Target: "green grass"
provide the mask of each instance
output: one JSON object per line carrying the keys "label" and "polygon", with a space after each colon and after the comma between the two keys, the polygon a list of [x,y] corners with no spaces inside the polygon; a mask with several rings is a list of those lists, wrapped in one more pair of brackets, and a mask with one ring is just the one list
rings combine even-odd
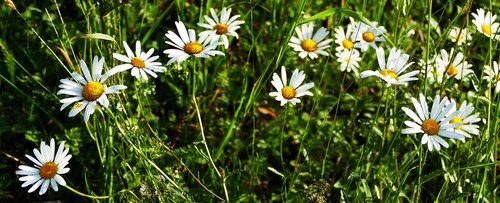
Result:
{"label": "green grass", "polygon": [[[143,202],[472,202],[497,202],[500,188],[498,143],[500,108],[500,94],[494,93],[495,84],[482,79],[485,66],[500,60],[498,41],[492,40],[476,31],[469,46],[453,43],[447,36],[452,27],[475,29],[470,13],[462,12],[465,5],[473,13],[480,7],[499,15],[500,4],[495,1],[423,1],[409,0],[387,1],[307,1],[303,0],[283,1],[195,1],[175,0],[128,1],[82,0],[66,2],[52,1],[15,1],[16,11],[3,2],[0,6],[0,134],[0,202],[50,201]],[[60,112],[60,100],[67,96],[57,94],[60,79],[69,78],[71,72],[80,71],[79,60],[90,64],[94,55],[105,58],[105,72],[121,63],[111,53],[126,53],[121,42],[125,41],[134,49],[134,42],[140,39],[143,51],[153,47],[164,66],[169,59],[162,51],[171,47],[165,43],[167,30],[176,31],[174,21],[183,21],[188,29],[203,30],[195,25],[213,8],[220,12],[223,7],[231,7],[244,23],[238,31],[239,39],[230,38],[230,49],[217,48],[226,54],[207,59],[191,58],[178,65],[167,66],[167,71],[147,81],[134,79],[128,71],[116,74],[106,81],[108,85],[123,84],[129,88],[108,96],[111,105],[107,108],[99,107],[86,123],[82,114],[68,119],[69,107]],[[295,35],[295,27],[308,22],[315,22],[315,32],[321,25],[330,31],[328,38],[334,38],[334,28],[348,25],[350,17],[366,23],[375,21],[386,29],[385,42],[380,44],[388,52],[393,45],[409,55],[415,63],[408,70],[427,70],[431,63],[416,64],[420,59],[429,60],[443,49],[461,51],[474,72],[468,81],[452,79],[442,83],[430,83],[424,74],[407,86],[389,86],[377,77],[360,78],[351,73],[341,72],[335,54],[335,42],[328,50],[329,56],[302,60],[287,43]],[[459,103],[465,100],[472,104],[483,120],[478,123],[480,133],[463,142],[445,138],[451,147],[431,152],[421,142],[421,134],[407,135],[400,132],[407,127],[403,122],[410,119],[400,108],[407,107],[414,110],[410,99],[421,92],[427,96],[427,104],[436,94],[453,98]],[[15,172],[20,164],[33,165],[25,154],[33,155],[33,149],[52,138],[65,142],[73,156],[69,164],[70,172],[63,176],[71,189],[61,188],[56,193],[51,189],[41,196],[22,187]],[[285,66],[289,75],[296,67],[306,73],[305,82],[314,82],[313,96],[301,97],[301,104],[280,106],[268,93],[275,90],[271,83],[273,72],[279,73],[281,66]],[[370,47],[362,56],[359,70],[379,70],[375,50]],[[416,34],[407,34],[412,29]]]}

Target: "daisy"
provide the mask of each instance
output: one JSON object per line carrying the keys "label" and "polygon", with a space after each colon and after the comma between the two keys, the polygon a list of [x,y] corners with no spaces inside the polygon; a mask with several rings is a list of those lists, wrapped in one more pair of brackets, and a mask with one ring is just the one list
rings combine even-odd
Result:
{"label": "daisy", "polygon": [[353,50],[354,48],[355,40],[355,36],[353,32],[353,27],[350,23],[345,31],[345,33],[343,27],[341,26],[335,29],[335,33],[334,38],[335,36],[335,40],[334,42],[339,45],[335,48],[335,49],[337,53],[340,53],[345,50]]}
{"label": "daisy", "polygon": [[495,61],[493,61],[493,68],[487,65],[484,66],[484,70],[486,74],[483,78],[483,79],[487,81],[491,81],[495,86],[495,92],[498,93],[500,92],[500,75],[499,66],[497,62]]}
{"label": "daisy", "polygon": [[212,7],[210,10],[212,18],[206,15],[204,17],[208,24],[202,23],[200,22],[196,24],[201,27],[208,28],[209,30],[201,32],[198,36],[208,36],[212,42],[218,42],[220,38],[226,49],[229,47],[229,42],[227,36],[233,36],[238,38],[238,34],[235,31],[241,27],[238,25],[244,24],[245,21],[237,20],[241,15],[236,15],[230,18],[231,8],[228,9],[224,7],[222,10],[220,18],[219,18]]}
{"label": "daisy", "polygon": [[411,98],[413,104],[415,108],[415,112],[403,106],[402,110],[414,121],[405,121],[404,124],[410,128],[402,129],[402,134],[413,134],[422,133],[424,134],[421,141],[422,144],[427,144],[429,151],[435,149],[439,151],[441,149],[441,145],[448,148],[448,143],[441,137],[446,137],[454,139],[463,139],[464,135],[449,130],[461,126],[462,124],[457,122],[453,123],[449,121],[461,112],[457,111],[450,113],[450,111],[455,105],[454,101],[447,105],[448,100],[446,96],[441,100],[439,95],[435,96],[430,112],[429,112],[425,97],[421,92],[419,95],[420,102],[415,98]]}
{"label": "daisy", "polygon": [[359,48],[362,52],[365,52],[368,48],[370,46],[376,49],[377,49],[377,45],[376,42],[381,42],[385,41],[385,40],[382,35],[383,32],[387,32],[383,26],[378,26],[377,28],[378,23],[374,21],[372,24],[375,27],[372,27],[362,22],[357,22],[352,18],[350,18],[352,24],[354,25],[353,32],[355,36],[355,40],[359,42],[354,45],[355,48]]}
{"label": "daisy", "polygon": [[[479,118],[479,113],[474,114],[470,115],[474,110],[473,104],[469,103],[468,105],[467,101],[464,101],[460,106],[458,115],[454,116],[450,121],[450,123],[459,123],[462,125],[457,127],[456,127],[452,130],[460,134],[464,135],[464,137],[471,138],[471,134],[477,135],[479,134],[478,125],[476,125],[472,124],[478,122],[482,119]],[[454,106],[449,112],[453,112],[457,111],[456,107]],[[465,142],[465,138],[460,139],[464,142]],[[453,99],[452,102],[454,102]]]}
{"label": "daisy", "polygon": [[27,165],[20,165],[15,173],[20,176],[19,181],[25,182],[20,186],[25,187],[29,185],[32,185],[28,191],[29,194],[40,187],[39,195],[43,195],[47,190],[50,185],[54,191],[58,192],[58,185],[66,186],[66,182],[61,175],[69,172],[70,168],[66,168],[72,156],[69,152],[69,148],[64,148],[64,142],[60,143],[59,147],[56,154],[56,147],[54,139],[50,139],[50,145],[46,145],[45,142],[41,142],[40,150],[35,148],[33,151],[36,158],[29,155],[24,155],[35,164],[35,168]]}
{"label": "daisy", "polygon": [[303,59],[307,56],[312,59],[318,58],[318,54],[328,56],[328,53],[324,50],[330,47],[330,43],[334,40],[329,39],[322,41],[329,33],[326,28],[322,27],[313,35],[313,23],[311,22],[308,24],[302,24],[302,29],[296,27],[295,30],[299,38],[292,36],[288,45],[292,47],[295,51],[299,52],[299,57]]}
{"label": "daisy", "polygon": [[[443,69],[446,67],[440,67],[436,66],[436,61],[437,55],[434,55],[428,59],[427,64],[424,58],[420,59],[418,63],[418,66],[422,67],[421,70],[422,73],[427,75],[427,79],[429,80],[429,84],[432,84],[436,82],[441,83],[443,78],[443,74],[445,74],[445,70]],[[426,71],[426,67],[427,65],[427,69]]]}
{"label": "daisy", "polygon": [[461,29],[457,27],[453,27],[450,32],[449,35],[452,42],[456,42],[459,46],[465,43],[467,43],[467,45],[470,45],[470,41],[472,38],[472,33],[467,31],[467,29],[465,28]]}
{"label": "daisy", "polygon": [[408,63],[409,55],[407,54],[403,54],[401,50],[397,49],[394,46],[391,50],[386,63],[384,50],[381,46],[377,50],[377,57],[380,69],[380,71],[374,71],[368,70],[361,73],[360,77],[363,78],[371,76],[376,76],[382,79],[387,82],[387,86],[390,86],[392,84],[398,85],[405,84],[409,81],[414,81],[419,79],[413,76],[417,75],[420,72],[417,70],[401,75],[406,69],[415,62]]}
{"label": "daisy", "polygon": [[468,74],[473,73],[473,71],[469,68],[473,66],[472,65],[467,63],[464,58],[463,54],[460,52],[458,52],[453,59],[454,49],[452,48],[449,54],[443,48],[441,51],[441,55],[436,57],[436,61],[437,69],[445,70],[446,74],[446,77],[449,78],[453,77],[458,80],[464,79],[466,78]]}
{"label": "daisy", "polygon": [[443,78],[443,74],[445,74],[445,70],[444,67],[439,67],[432,65],[433,66],[429,66],[428,69],[427,78],[429,79],[429,83],[432,84],[435,82],[439,84],[442,82]]}
{"label": "daisy", "polygon": [[358,70],[359,66],[359,63],[357,62],[361,61],[360,54],[356,49],[352,49],[354,50],[345,50],[336,53],[337,59],[337,61],[341,63],[340,70],[343,72],[348,71],[346,72],[350,72],[353,71],[357,77],[359,74]]}
{"label": "daisy", "polygon": [[169,31],[164,35],[170,40],[165,42],[175,48],[173,49],[168,49],[164,50],[164,53],[167,54],[170,59],[167,63],[167,66],[174,62],[178,62],[179,63],[187,59],[192,56],[196,57],[205,58],[209,58],[210,56],[221,55],[225,55],[220,51],[214,50],[220,43],[209,43],[211,39],[208,39],[209,35],[200,36],[197,41],[195,31],[192,29],[187,30],[183,22],[179,21],[180,22],[175,22],[176,27],[178,31],[179,35],[178,35],[171,31]]}
{"label": "daisy", "polygon": [[106,73],[111,75],[116,74],[114,73],[125,71],[132,68],[131,75],[137,78],[141,77],[145,80],[149,80],[147,74],[148,74],[155,78],[157,77],[157,74],[153,72],[163,72],[167,69],[161,66],[161,62],[153,62],[159,58],[159,56],[151,56],[155,50],[152,48],[146,53],[141,51],[141,45],[140,41],[136,41],[136,50],[134,54],[128,45],[124,40],[123,43],[127,56],[116,53],[113,53],[113,57],[118,60],[126,63],[121,65],[116,66]]}
{"label": "daisy", "polygon": [[305,78],[305,74],[301,70],[299,73],[298,69],[295,69],[290,80],[290,83],[287,83],[287,76],[286,71],[284,65],[281,68],[281,79],[276,72],[273,75],[272,85],[277,89],[277,92],[270,92],[269,95],[273,97],[278,101],[280,101],[282,106],[288,102],[294,104],[302,102],[297,98],[306,95],[313,96],[313,93],[307,90],[315,86],[313,82],[309,83],[299,86],[303,82]]}
{"label": "daisy", "polygon": [[83,76],[74,71],[71,75],[75,81],[67,79],[61,79],[60,82],[59,88],[61,88],[57,93],[57,95],[64,94],[71,96],[60,101],[63,104],[60,109],[61,111],[71,104],[75,103],[69,113],[69,117],[74,117],[85,108],[84,120],[88,121],[91,114],[93,114],[98,103],[105,107],[109,106],[109,101],[106,94],[116,93],[120,90],[126,89],[127,87],[123,85],[115,85],[109,87],[104,83],[108,77],[113,74],[107,73],[101,75],[103,69],[104,59],[102,57],[99,61],[97,56],[93,57],[92,72],[90,72],[86,64],[83,60],[80,60],[80,67],[83,73]]}
{"label": "daisy", "polygon": [[471,13],[474,18],[472,21],[474,25],[476,25],[477,30],[482,33],[486,36],[496,40],[500,39],[497,32],[499,27],[499,23],[494,23],[495,20],[497,16],[488,11],[486,14],[482,8],[478,8],[476,12],[478,13]]}

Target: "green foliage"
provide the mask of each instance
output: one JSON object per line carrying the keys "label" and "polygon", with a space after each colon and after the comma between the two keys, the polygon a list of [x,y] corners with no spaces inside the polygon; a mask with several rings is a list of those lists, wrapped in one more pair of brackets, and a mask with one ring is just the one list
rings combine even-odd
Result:
{"label": "green foliage", "polygon": [[[52,201],[139,202],[381,202],[497,202],[500,189],[498,143],[500,108],[500,94],[494,92],[495,84],[484,80],[484,66],[500,60],[498,41],[491,40],[475,29],[470,13],[481,8],[498,13],[500,4],[495,1],[362,1],[214,1],[160,0],[144,1],[78,0],[69,2],[49,1],[15,1],[17,11],[2,3],[0,9],[0,141],[0,202]],[[105,57],[104,72],[122,63],[113,58],[113,53],[125,54],[123,40],[135,50],[135,41],[141,41],[143,51],[153,48],[164,66],[169,59],[162,51],[172,47],[165,43],[167,30],[176,32],[174,21],[183,21],[188,29],[204,30],[196,24],[205,21],[204,15],[210,15],[210,7],[220,12],[223,6],[232,8],[231,16],[238,15],[245,22],[238,31],[239,38],[229,37],[229,49],[219,48],[225,55],[204,59],[192,57],[181,63],[167,66],[166,72],[148,80],[138,80],[127,71],[116,74],[108,79],[108,84],[125,84],[127,89],[108,96],[110,103],[109,108],[99,107],[86,123],[81,113],[74,117],[67,117],[72,106],[60,111],[60,100],[66,96],[57,94],[60,79],[70,78],[72,72],[81,72],[80,59],[90,65],[94,56]],[[418,74],[419,79],[404,86],[386,86],[385,82],[375,77],[361,78],[353,73],[340,71],[334,44],[327,51],[329,55],[313,59],[303,59],[288,45],[298,26],[314,21],[316,31],[321,25],[330,31],[328,38],[334,39],[335,28],[348,26],[349,18],[374,26],[373,21],[386,28],[385,41],[377,44],[387,50],[395,46],[411,56],[410,61],[416,62],[409,69],[425,72],[441,49],[461,51],[474,71],[469,80],[446,79],[441,83],[431,83],[425,74]],[[472,103],[482,119],[478,124],[480,133],[465,141],[446,139],[451,147],[430,152],[421,144],[422,134],[408,135],[400,133],[409,117],[402,111],[402,107],[414,108],[410,99],[421,92],[431,98],[438,95]],[[33,156],[33,149],[52,138],[65,143],[72,155],[69,166],[71,170],[63,176],[70,187],[91,197],[86,197],[61,187],[57,193],[50,189],[45,196],[27,192],[29,187],[22,188],[15,171],[19,165],[33,165],[25,154]],[[275,89],[271,84],[273,73],[280,73],[281,66],[285,66],[289,75],[296,68],[306,73],[305,83],[314,81],[313,96],[303,96],[299,104],[282,106],[268,94]],[[460,45],[451,41],[448,33],[453,27],[464,28],[475,32],[469,45]],[[377,55],[372,47],[361,54],[360,70],[378,70]]]}

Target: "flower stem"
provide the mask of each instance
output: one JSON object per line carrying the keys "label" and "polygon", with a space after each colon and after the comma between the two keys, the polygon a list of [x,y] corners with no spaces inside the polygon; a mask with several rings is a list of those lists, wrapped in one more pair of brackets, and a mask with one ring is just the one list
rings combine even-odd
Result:
{"label": "flower stem", "polygon": [[74,193],[81,196],[93,199],[107,199],[113,197],[111,196],[94,196],[86,194],[85,194],[74,189],[67,185],[63,186],[68,189]]}

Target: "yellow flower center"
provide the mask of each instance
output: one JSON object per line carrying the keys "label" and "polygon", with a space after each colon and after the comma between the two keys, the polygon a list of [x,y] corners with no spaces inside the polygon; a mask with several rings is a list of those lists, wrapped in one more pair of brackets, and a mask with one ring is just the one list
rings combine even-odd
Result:
{"label": "yellow flower center", "polygon": [[500,80],[500,75],[499,73],[496,77],[497,80]]}
{"label": "yellow flower center", "polygon": [[184,51],[189,54],[192,55],[200,53],[203,51],[203,46],[199,43],[195,41],[189,43],[184,46]]}
{"label": "yellow flower center", "polygon": [[375,36],[374,33],[367,31],[363,33],[362,36],[363,40],[365,40],[367,42],[373,42],[375,40]]}
{"label": "yellow flower center", "polygon": [[286,86],[282,88],[282,96],[286,99],[291,99],[295,97],[296,93],[295,89],[293,87],[289,86]]}
{"label": "yellow flower center", "polygon": [[447,67],[447,68],[446,72],[449,77],[450,75],[450,77],[455,75],[458,74],[458,70],[456,68],[453,64],[449,64]]}
{"label": "yellow flower center", "polygon": [[422,122],[422,129],[426,134],[431,135],[437,135],[440,129],[440,127],[438,123],[435,120],[431,119],[427,119]]}
{"label": "yellow flower center", "polygon": [[54,162],[48,161],[50,162],[47,162],[39,168],[39,175],[44,179],[50,179],[54,177],[57,173],[58,169],[56,164]]}
{"label": "yellow flower center", "polygon": [[491,29],[490,25],[486,24],[482,24],[481,26],[482,32],[486,34],[487,36],[491,36]]}
{"label": "yellow flower center", "polygon": [[317,50],[317,43],[311,39],[306,39],[302,41],[301,46],[303,49],[304,50],[308,52],[313,52]]}
{"label": "yellow flower center", "polygon": [[381,74],[385,76],[388,76],[395,79],[398,79],[398,75],[392,70],[388,69],[384,69],[380,71],[380,75]]}
{"label": "yellow flower center", "polygon": [[137,57],[133,57],[131,60],[131,64],[135,67],[139,68],[143,68],[145,67],[145,63],[144,60],[140,59],[142,58]]}
{"label": "yellow flower center", "polygon": [[342,42],[343,47],[344,47],[350,50],[351,49],[353,48],[353,43],[352,41],[348,39],[344,39]]}
{"label": "yellow flower center", "polygon": [[450,121],[450,123],[461,123],[462,125],[461,125],[457,127],[455,127],[456,130],[460,130],[462,128],[463,123],[463,121],[461,117],[457,116],[453,117]]}
{"label": "yellow flower center", "polygon": [[464,38],[464,36],[462,35],[457,35],[455,39],[455,40],[459,42],[463,40]]}
{"label": "yellow flower center", "polygon": [[84,87],[82,92],[82,96],[88,101],[94,101],[98,99],[104,92],[104,87],[100,82],[94,81],[90,81],[92,82],[88,82]]}
{"label": "yellow flower center", "polygon": [[218,23],[220,24],[216,24],[214,27],[215,31],[216,29],[216,34],[221,35],[226,34],[228,31],[228,25],[224,23]]}

